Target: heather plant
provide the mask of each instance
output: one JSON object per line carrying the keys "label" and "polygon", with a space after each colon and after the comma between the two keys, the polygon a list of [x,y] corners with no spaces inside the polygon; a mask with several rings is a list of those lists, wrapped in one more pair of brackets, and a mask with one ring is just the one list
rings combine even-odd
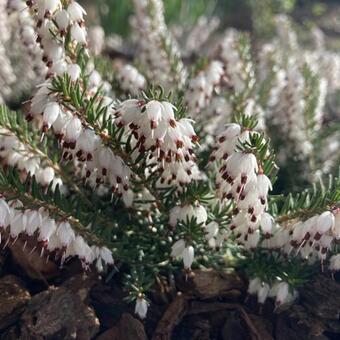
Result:
{"label": "heather plant", "polygon": [[167,28],[162,0],[133,1],[130,38],[125,40],[105,36],[101,26],[86,28],[85,11],[75,0],[0,0],[0,97],[3,103],[0,109],[0,227],[1,245],[5,246],[22,239],[26,253],[38,252],[42,257],[51,257],[64,267],[71,258],[78,257],[85,271],[96,270],[112,281],[117,270],[123,270],[127,301],[135,303],[135,311],[141,319],[147,317],[150,293],[159,281],[171,285],[175,274],[183,270],[188,277],[195,268],[241,271],[249,278],[248,294],[256,294],[260,304],[273,297],[277,308],[291,304],[298,298],[298,289],[318,271],[333,273],[340,270],[340,180],[336,173],[339,163],[339,117],[329,116],[327,103],[339,88],[339,55],[325,48],[322,31],[315,29],[312,36],[316,46],[309,49],[301,45],[289,19],[283,15],[276,18],[277,30],[273,40],[264,42],[256,51],[252,49],[252,36],[232,29],[220,33],[217,18],[201,18],[191,30],[187,28],[176,34]]}

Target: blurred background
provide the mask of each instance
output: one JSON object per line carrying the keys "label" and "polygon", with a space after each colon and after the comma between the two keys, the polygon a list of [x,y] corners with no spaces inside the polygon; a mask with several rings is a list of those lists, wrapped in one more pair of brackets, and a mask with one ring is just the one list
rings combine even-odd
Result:
{"label": "blurred background", "polygon": [[[273,18],[275,14],[282,13],[289,14],[297,24],[302,25],[296,29],[303,30],[314,25],[319,26],[326,34],[328,38],[327,43],[331,48],[339,48],[340,46],[336,39],[340,33],[340,0],[326,0],[322,1],[312,0],[164,0],[166,18],[168,25],[175,30],[177,22],[183,26],[191,27],[201,15],[216,16],[221,20],[221,28],[226,27],[234,27],[241,30],[250,31],[261,39],[265,39],[270,38],[274,31],[273,26]],[[80,3],[87,8],[88,16],[88,24],[100,24],[104,27],[106,34],[116,33],[123,37],[128,36],[130,30],[129,17],[132,12],[132,0],[81,0]]]}

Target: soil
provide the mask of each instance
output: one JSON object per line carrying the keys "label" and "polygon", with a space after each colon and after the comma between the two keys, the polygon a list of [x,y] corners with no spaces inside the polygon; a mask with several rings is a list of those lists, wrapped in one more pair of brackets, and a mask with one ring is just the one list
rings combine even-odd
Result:
{"label": "soil", "polygon": [[94,271],[84,272],[76,260],[69,263],[61,269],[52,261],[33,253],[28,262],[28,254],[20,253],[20,243],[14,248],[0,251],[0,339],[52,339],[144,340],[189,339],[206,340],[210,339],[233,340],[265,340],[269,339],[288,340],[311,339],[315,340],[340,339],[340,276],[333,278],[330,273],[322,273],[299,291],[299,300],[288,309],[275,310],[273,301],[269,299],[261,306],[257,304],[256,298],[248,296],[246,292],[247,281],[236,273],[221,273],[213,270],[207,271],[194,271],[189,275],[183,272],[175,276],[173,288],[161,282],[154,288],[150,297],[152,302],[145,320],[140,320],[134,313],[134,306],[124,301],[126,294],[122,288],[119,273],[107,282]]}

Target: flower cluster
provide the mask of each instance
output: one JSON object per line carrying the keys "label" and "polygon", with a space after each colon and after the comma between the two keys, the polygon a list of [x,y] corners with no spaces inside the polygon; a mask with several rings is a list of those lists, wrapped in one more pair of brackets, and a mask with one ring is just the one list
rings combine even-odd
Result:
{"label": "flower cluster", "polygon": [[185,50],[188,55],[192,54],[199,53],[203,45],[208,41],[210,36],[216,31],[219,26],[220,22],[217,17],[213,17],[209,20],[206,16],[202,16],[198,18],[198,19],[195,25],[189,33],[187,37],[185,46]]}
{"label": "flower cluster", "polygon": [[242,151],[238,150],[242,143],[250,143],[251,136],[258,133],[247,130],[242,130],[241,126],[235,123],[227,125],[226,130],[217,137],[218,142],[211,156],[212,161],[216,160],[219,161],[219,170],[216,177],[216,183],[217,193],[222,199],[233,200],[236,205],[230,227],[237,236],[238,240],[248,248],[255,249],[260,239],[259,226],[263,223],[271,223],[271,219],[265,211],[267,207],[267,199],[268,191],[271,190],[271,181],[264,173],[255,155],[247,150]]}
{"label": "flower cluster", "polygon": [[304,221],[299,221],[295,223],[286,225],[284,222],[281,226],[273,224],[271,229],[268,229],[266,238],[262,244],[265,247],[275,250],[279,250],[288,255],[299,255],[310,263],[320,260],[323,263],[327,257],[329,251],[340,238],[340,213],[339,209],[332,211],[326,211],[319,215],[315,215]]}
{"label": "flower cluster", "polygon": [[20,200],[14,200],[7,202],[2,196],[0,199],[0,236],[3,232],[7,237],[6,245],[10,242],[15,242],[21,234],[25,236],[24,251],[30,238],[33,237],[37,239],[41,252],[41,256],[46,252],[60,258],[62,264],[70,257],[78,256],[81,261],[84,268],[87,269],[90,265],[94,263],[99,271],[103,271],[103,264],[108,265],[113,264],[112,254],[107,247],[89,246],[83,237],[79,234],[75,233],[70,222],[66,220],[57,220],[50,216],[49,211],[43,207],[38,209],[26,209]]}
{"label": "flower cluster", "polygon": [[[274,125],[280,127],[281,132],[292,142],[294,155],[297,157],[304,158],[311,152],[312,147],[307,134],[306,121],[304,116],[304,112],[306,103],[304,98],[305,84],[305,80],[298,67],[295,60],[291,59],[285,73],[285,78],[281,80],[280,87],[283,89],[278,94],[275,105],[271,109]],[[279,154],[284,162],[284,157],[288,157],[286,153]]]}
{"label": "flower cluster", "polygon": [[137,96],[141,91],[145,89],[146,81],[143,75],[139,73],[139,72],[136,68],[131,65],[127,64],[123,66],[118,70],[117,79],[122,90],[127,91],[127,92],[133,94],[131,95]]}
{"label": "flower cluster", "polygon": [[[48,75],[62,75],[67,69],[66,54],[64,42],[67,34],[69,32],[74,49],[78,45],[83,46],[87,46],[87,34],[84,25],[84,16],[86,13],[84,9],[75,1],[71,1],[65,8],[60,1],[45,0],[36,2],[31,0],[29,3],[30,7],[35,10],[36,14],[35,18],[38,29],[37,30],[37,39],[43,51],[43,55],[42,59],[48,67]],[[56,39],[57,37],[61,39]]]}
{"label": "flower cluster", "polygon": [[327,97],[339,86],[339,82],[336,78],[338,73],[339,62],[334,58],[333,53],[325,49],[322,41],[322,31],[313,29],[312,35],[316,40],[316,49],[312,50],[300,49],[296,33],[293,29],[290,21],[287,17],[280,15],[276,21],[278,38],[262,46],[259,55],[259,64],[258,69],[260,84],[270,84],[267,99],[265,103],[267,119],[274,128],[272,139],[276,140],[281,135],[292,146],[288,153],[282,148],[278,151],[280,163],[285,165],[289,159],[305,159],[312,156],[313,151],[313,137],[322,127],[325,117],[325,105]]}
{"label": "flower cluster", "polygon": [[52,183],[51,187],[53,191],[58,184],[60,191],[65,191],[66,189],[63,185],[62,180],[56,175],[55,170],[51,165],[45,164],[44,159],[26,144],[21,142],[13,132],[5,128],[0,128],[0,160],[3,167],[9,167],[16,168],[20,173],[21,179],[24,181],[28,176],[35,176],[36,181],[43,187],[47,188]]}
{"label": "flower cluster", "polygon": [[214,60],[209,63],[205,69],[200,71],[195,77],[189,80],[188,85],[188,89],[186,93],[185,101],[188,108],[189,113],[194,117],[203,109],[207,107],[211,101],[214,90],[217,90],[223,76],[224,72],[223,64],[218,61]]}
{"label": "flower cluster", "polygon": [[[231,121],[233,110],[232,104],[228,100],[222,96],[213,96],[209,104],[206,109],[202,112],[201,116],[205,118],[206,121],[203,127],[204,132],[207,133],[207,136],[212,136],[216,137],[220,133],[221,133],[224,127],[225,122]],[[206,143],[213,143],[215,139],[211,138]]]}
{"label": "flower cluster", "polygon": [[175,84],[179,87],[183,86],[186,78],[186,71],[182,62],[179,56],[179,52],[176,43],[167,28],[164,18],[164,10],[162,1],[158,0],[133,0],[135,11],[132,23],[134,30],[135,38],[138,48],[139,61],[148,72],[150,80],[155,82],[169,89],[171,85]]}
{"label": "flower cluster", "polygon": [[[44,134],[51,128],[58,139],[63,152],[63,162],[75,162],[81,176],[94,188],[101,184],[105,184],[114,192],[123,196],[124,201],[129,207],[132,203],[133,194],[129,187],[130,171],[121,158],[113,153],[111,149],[105,145],[93,129],[87,127],[81,116],[77,111],[65,106],[63,102],[51,89],[52,81],[49,79],[40,85],[39,89],[30,102],[30,107],[27,117],[28,121],[34,119]],[[81,67],[76,63],[70,62],[66,55],[65,46],[53,37],[57,34],[63,39],[68,32],[73,39],[73,43],[86,45],[86,34],[83,17],[85,12],[79,4],[73,1],[69,4],[66,9],[62,9],[60,2],[41,1],[32,7],[38,6],[38,12],[37,17],[39,30],[38,37],[44,52],[44,60],[49,68],[49,76],[57,76],[67,74],[73,83],[80,81]],[[92,70],[88,78],[88,98],[95,94],[102,82],[98,71]],[[107,110],[109,112],[112,99],[99,97],[97,102],[105,104]]]}
{"label": "flower cluster", "polygon": [[217,52],[219,59],[223,62],[225,69],[225,80],[229,88],[231,88],[235,93],[239,93],[244,90],[247,84],[247,78],[250,72],[254,72],[251,69],[251,64],[247,63],[244,59],[241,54],[240,37],[240,33],[233,29],[228,29],[225,33],[217,48]]}
{"label": "flower cluster", "polygon": [[[179,221],[184,222],[189,222],[194,219],[197,225],[204,227],[207,220],[207,213],[205,208],[202,205],[198,204],[194,206],[188,205],[176,206],[170,210],[169,217],[169,222],[170,226],[175,227]],[[194,247],[183,239],[180,239],[172,245],[171,253],[171,257],[175,258],[179,258],[183,260],[184,268],[189,270],[194,260]]]}
{"label": "flower cluster", "polygon": [[90,52],[95,56],[100,55],[105,46],[105,34],[104,29],[100,26],[93,26],[89,28],[88,36],[89,48]]}
{"label": "flower cluster", "polygon": [[190,183],[192,179],[198,179],[200,175],[198,168],[195,163],[194,144],[198,141],[197,136],[192,126],[192,121],[186,118],[176,120],[175,113],[176,108],[168,102],[164,101],[161,102],[154,100],[147,102],[135,99],[123,101],[116,111],[116,118],[115,123],[119,126],[128,126],[127,133],[133,137],[131,143],[134,151],[132,155],[136,160],[140,154],[148,152],[147,161],[151,166],[150,172],[157,172],[161,175],[157,184],[162,186],[183,185]]}
{"label": "flower cluster", "polygon": [[[215,221],[208,222],[208,214],[206,208],[202,205],[196,202],[194,205],[185,204],[176,206],[171,209],[169,215],[169,225],[174,229],[180,223],[190,223],[194,221],[196,225],[201,228],[205,236],[206,241],[211,249],[215,249],[221,247],[223,243],[223,241],[227,239],[229,235],[228,231],[220,228],[219,224]],[[172,245],[171,254],[171,258],[179,258],[183,260],[184,268],[190,270],[192,264],[194,260],[194,248],[190,241],[181,238]]]}
{"label": "flower cluster", "polygon": [[275,298],[275,302],[277,308],[283,305],[287,306],[288,305],[292,304],[297,297],[298,296],[298,292],[290,287],[288,283],[283,281],[278,281],[271,285],[267,284],[269,283],[263,282],[260,278],[256,277],[251,279],[249,283],[248,289],[248,293],[252,295],[257,295],[257,299],[259,304],[264,304],[268,297]]}
{"label": "flower cluster", "polygon": [[123,196],[124,201],[129,207],[132,203],[133,195],[131,190],[129,189],[130,171],[121,158],[113,153],[109,147],[105,146],[101,139],[92,129],[85,127],[82,123],[81,118],[73,114],[57,101],[57,97],[54,97],[48,93],[49,82],[46,82],[39,90],[33,99],[32,98],[30,113],[33,117],[38,117],[41,123],[41,127],[44,132],[51,128],[58,139],[63,152],[62,158],[64,162],[76,161],[77,167],[80,168],[80,175],[94,188],[100,184],[104,184],[109,186],[113,192]]}
{"label": "flower cluster", "polygon": [[[37,43],[36,42],[36,33],[33,20],[28,10],[26,10],[27,6],[24,0],[8,0],[8,10],[10,13],[10,18],[13,25],[19,25],[12,34],[12,38],[20,40],[21,44],[17,43],[19,49],[18,53],[21,53],[23,60],[22,62],[25,66],[25,72],[20,74],[21,81],[23,80],[23,76],[27,77],[36,78],[31,83],[35,85],[37,82],[41,81],[46,73],[46,67],[42,60],[42,52]],[[28,72],[27,66],[32,67],[32,73]],[[15,37],[17,33],[20,37]]]}
{"label": "flower cluster", "polygon": [[16,77],[10,61],[6,53],[5,45],[10,38],[9,23],[6,8],[6,0],[1,0],[0,3],[0,62],[1,66],[0,71],[0,104],[6,96],[10,95],[11,89],[11,85],[16,81]]}

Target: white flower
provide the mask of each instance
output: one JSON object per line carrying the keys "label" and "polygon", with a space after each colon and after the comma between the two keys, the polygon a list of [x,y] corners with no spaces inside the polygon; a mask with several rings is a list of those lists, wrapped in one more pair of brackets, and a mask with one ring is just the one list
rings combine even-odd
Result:
{"label": "white flower", "polygon": [[137,95],[142,89],[144,89],[146,82],[146,80],[143,75],[139,73],[137,69],[130,65],[125,65],[120,69],[119,68],[118,73],[117,77],[121,87],[123,90],[128,91],[133,95]]}
{"label": "white flower", "polygon": [[54,74],[59,75],[59,76],[64,74],[67,70],[67,65],[65,61],[63,60],[59,60],[56,62],[54,62],[49,71],[51,74],[52,75]]}
{"label": "white flower", "polygon": [[56,234],[58,237],[62,246],[65,247],[69,246],[75,239],[75,233],[72,228],[69,222],[65,221],[66,222],[61,222],[58,226],[56,233]]}
{"label": "white flower", "polygon": [[142,319],[143,319],[146,317],[148,309],[149,304],[145,299],[141,297],[141,298],[138,297],[136,301],[135,309],[135,313]]}
{"label": "white flower", "polygon": [[145,107],[146,107],[146,113],[148,118],[150,122],[150,127],[151,129],[155,129],[158,125],[158,124],[162,117],[162,112],[163,108],[160,102],[156,101],[157,100],[153,100],[149,102],[148,102]]}
{"label": "white flower", "polygon": [[102,52],[105,42],[105,34],[104,29],[99,25],[94,26],[90,27],[89,32],[89,39],[88,37],[89,43],[89,47],[92,53],[97,56],[98,55]]}
{"label": "white flower", "polygon": [[80,27],[78,24],[74,24],[71,28],[71,38],[77,42],[83,45],[85,45],[87,44],[87,40],[86,31],[84,27]]}
{"label": "white flower", "polygon": [[340,269],[340,252],[339,254],[333,255],[330,259],[330,263],[329,268],[330,270],[336,272],[334,271],[339,271]]}
{"label": "white flower", "polygon": [[51,252],[55,250],[63,248],[62,247],[62,245],[59,239],[55,233],[49,238],[49,240],[46,246],[46,249]]}
{"label": "white flower", "polygon": [[36,179],[38,183],[39,183],[43,186],[47,186],[52,182],[55,177],[55,172],[53,168],[51,167],[47,167],[45,168],[41,168],[37,171],[36,175]]}
{"label": "white flower", "polygon": [[61,33],[66,33],[66,30],[69,24],[70,20],[68,12],[64,9],[59,11],[58,11],[55,16],[55,19],[59,29]]}
{"label": "white flower", "polygon": [[249,70],[249,65],[246,64],[239,51],[240,39],[239,33],[234,29],[228,29],[225,33],[218,47],[218,51],[220,55],[220,57],[224,64],[226,76],[228,80],[228,85],[233,88],[236,93],[241,92],[245,88],[246,84],[246,77],[245,70]]}
{"label": "white flower", "polygon": [[186,269],[190,269],[192,264],[194,260],[194,248],[191,246],[189,246],[184,249],[182,254],[184,267]]}
{"label": "white flower", "polygon": [[256,277],[256,278],[250,280],[249,283],[247,292],[250,294],[257,294],[262,285],[262,280],[261,282],[260,278]]}
{"label": "white flower", "polygon": [[70,64],[68,65],[67,66],[67,73],[70,77],[72,79],[70,80],[75,82],[79,77],[81,73],[81,69],[79,65],[77,64]]}
{"label": "white flower", "polygon": [[80,135],[82,131],[82,124],[80,120],[76,117],[73,117],[68,123],[65,130],[65,140],[70,149],[75,149],[77,140]]}
{"label": "white flower", "polygon": [[196,219],[196,223],[199,224],[205,224],[206,220],[207,222],[207,218],[208,218],[206,209],[202,205],[198,205],[194,207],[194,211],[193,214]]}
{"label": "white flower", "polygon": [[212,60],[205,70],[201,70],[194,78],[190,79],[185,97],[186,104],[191,115],[195,117],[200,111],[208,106],[211,100],[213,92],[216,87],[219,83],[224,73],[223,65],[220,61]]}
{"label": "white flower", "polygon": [[67,11],[72,21],[77,22],[82,22],[83,20],[83,16],[86,15],[86,12],[83,7],[76,2],[77,1],[72,1],[67,8]]}
{"label": "white flower", "polygon": [[65,133],[66,129],[66,127],[72,118],[72,114],[71,113],[62,111],[57,119],[53,125],[53,130],[56,136],[59,140],[61,140]]}
{"label": "white flower", "polygon": [[95,257],[93,251],[90,246],[86,243],[82,236],[78,235],[72,243],[72,245],[74,252],[80,259],[85,267],[92,263],[94,261]]}
{"label": "white flower", "polygon": [[39,232],[39,240],[44,242],[48,242],[50,237],[55,233],[57,227],[56,226],[55,220],[50,218],[47,216],[42,220]]}
{"label": "white flower", "polygon": [[9,221],[10,215],[10,209],[7,203],[4,199],[0,198],[0,228],[7,228],[7,226],[9,225],[10,219]]}
{"label": "white flower", "polygon": [[173,244],[172,248],[171,255],[173,258],[180,257],[182,258],[184,266],[186,269],[190,269],[192,263],[194,259],[194,248],[191,246],[186,246],[185,240],[181,239],[180,239]]}
{"label": "white flower", "polygon": [[285,304],[289,295],[289,287],[288,283],[284,282],[280,282],[278,285],[277,289],[276,298],[276,304],[279,305]]}
{"label": "white flower", "polygon": [[254,232],[250,233],[247,234],[247,239],[245,243],[245,247],[248,249],[252,250],[256,249],[257,246],[259,242],[260,238],[260,234],[259,230],[255,230]]}
{"label": "white flower", "polygon": [[334,214],[334,224],[332,228],[332,233],[334,237],[338,240],[340,239],[340,209],[338,209],[333,212]]}
{"label": "white flower", "polygon": [[272,230],[274,225],[274,219],[271,215],[267,213],[263,213],[261,216],[261,218],[260,223],[262,232],[266,235],[270,235],[272,234]]}
{"label": "white flower", "polygon": [[44,44],[44,62],[45,60],[48,66],[52,66],[54,63],[59,62],[63,57],[64,59],[64,51],[63,47],[56,42],[52,40],[47,40]]}
{"label": "white flower", "polygon": [[79,137],[77,141],[77,148],[80,150],[77,154],[78,158],[82,157],[83,158],[88,160],[92,160],[94,151],[100,144],[100,137],[97,136],[94,131],[89,129],[84,129],[86,130],[83,130]]}
{"label": "white flower", "polygon": [[133,206],[134,197],[134,193],[133,191],[129,189],[130,190],[124,191],[123,196],[123,200],[126,207],[129,208]]}
{"label": "white flower", "polygon": [[14,214],[10,220],[10,234],[12,238],[14,238],[18,237],[20,233],[22,233],[26,230],[27,222],[27,217],[24,213],[17,210]]}
{"label": "white flower", "polygon": [[171,256],[175,258],[178,257],[182,256],[184,250],[186,245],[185,246],[185,241],[182,239],[181,239],[177,241],[172,245]]}
{"label": "white flower", "polygon": [[320,215],[317,221],[316,232],[315,236],[313,237],[317,240],[320,239],[321,235],[327,232],[328,230],[333,228],[335,221],[334,215],[329,211],[326,211]]}
{"label": "white flower", "polygon": [[293,225],[292,229],[293,229],[292,239],[298,244],[303,240],[306,234],[306,223],[304,223],[300,221]]}
{"label": "white flower", "polygon": [[261,287],[258,289],[257,293],[258,303],[263,304],[267,298],[270,290],[270,286],[266,283],[262,283]]}
{"label": "white flower", "polygon": [[272,190],[272,186],[271,182],[267,176],[263,174],[261,174],[257,176],[257,184],[258,192],[260,199],[266,200],[267,195],[269,190]]}
{"label": "white flower", "polygon": [[26,211],[25,214],[27,217],[27,221],[26,232],[28,236],[32,236],[38,229],[41,225],[42,221],[42,217],[39,211],[37,210],[28,210],[30,211]]}
{"label": "white flower", "polygon": [[217,222],[213,221],[211,222],[205,226],[206,234],[206,239],[209,240],[213,238],[217,235],[219,230],[219,226]]}
{"label": "white flower", "polygon": [[38,0],[38,18],[42,20],[44,17],[49,16],[61,6],[60,0]]}
{"label": "white flower", "polygon": [[96,267],[98,271],[98,272],[102,272],[104,270],[103,263],[103,262],[108,265],[110,265],[114,263],[114,262],[111,251],[107,248],[106,247],[102,247],[92,246],[91,248],[96,259]]}
{"label": "white flower", "polygon": [[112,255],[112,252],[106,247],[101,247],[100,250],[100,256],[103,261],[107,264],[113,264],[114,262]]}
{"label": "white flower", "polygon": [[174,227],[177,223],[179,221],[187,222],[188,221],[190,222],[195,217],[197,225],[198,224],[202,224],[204,225],[207,219],[207,214],[206,209],[201,205],[200,204],[193,206],[189,205],[177,206],[173,208],[170,210],[169,219],[169,224]]}

